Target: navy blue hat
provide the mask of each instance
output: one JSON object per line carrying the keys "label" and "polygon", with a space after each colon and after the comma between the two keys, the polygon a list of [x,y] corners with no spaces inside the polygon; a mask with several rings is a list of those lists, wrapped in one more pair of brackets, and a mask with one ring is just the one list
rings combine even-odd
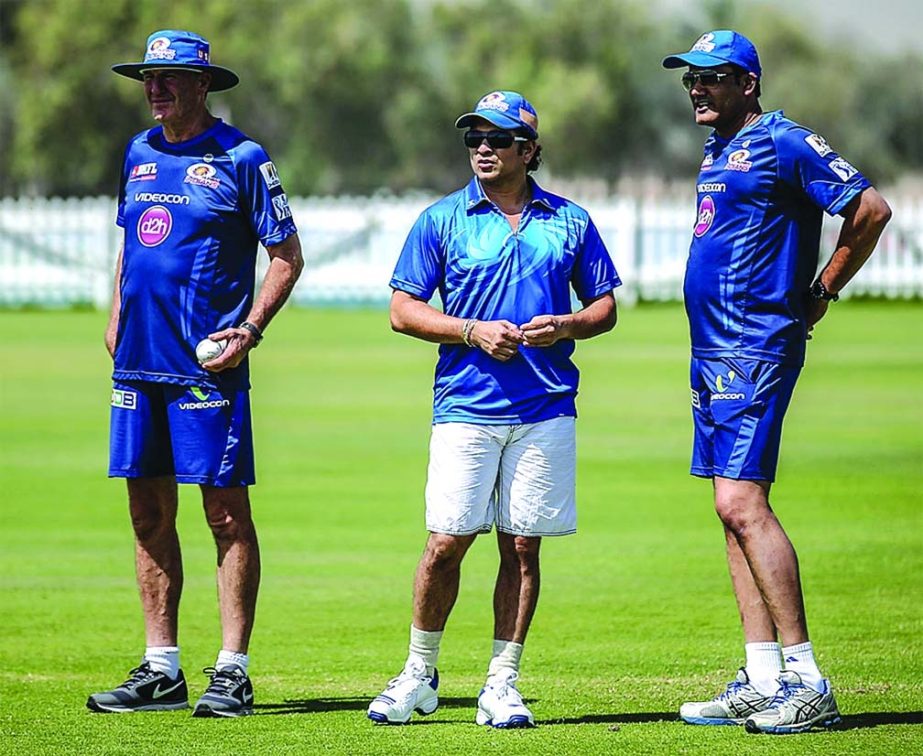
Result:
{"label": "navy blue hat", "polygon": [[211,76],[209,91],[223,91],[236,86],[240,78],[231,70],[211,64],[209,60],[209,44],[207,40],[195,33],[177,30],[160,30],[148,36],[146,52],[142,63],[124,63],[111,66],[115,73],[137,80],[143,80],[144,71],[156,69],[173,68],[202,72],[208,72]]}
{"label": "navy blue hat", "polygon": [[727,30],[716,30],[702,35],[687,53],[677,54],[666,57],[662,63],[665,68],[677,68],[685,66],[710,67],[726,64],[736,65],[761,78],[761,67],[756,48],[750,40],[735,31]]}
{"label": "navy blue hat", "polygon": [[486,95],[479,100],[473,111],[462,115],[455,122],[456,128],[464,128],[471,125],[477,118],[483,118],[501,129],[522,130],[532,139],[538,139],[538,117],[534,108],[521,94],[511,91],[495,91]]}

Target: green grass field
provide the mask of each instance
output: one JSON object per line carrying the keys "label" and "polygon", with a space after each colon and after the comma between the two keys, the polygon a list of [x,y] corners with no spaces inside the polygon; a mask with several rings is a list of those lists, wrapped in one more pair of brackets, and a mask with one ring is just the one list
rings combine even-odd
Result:
{"label": "green grass field", "polygon": [[[643,754],[907,754],[923,752],[923,305],[843,302],[819,328],[787,421],[774,505],[800,554],[812,638],[823,670],[833,679],[845,721],[838,730],[791,737],[751,736],[739,728],[694,728],[677,721],[679,703],[716,693],[742,663],[742,643],[708,483],[687,476],[690,421],[685,322],[678,306],[650,306],[624,311],[615,332],[577,347],[577,361],[583,370],[578,427],[580,533],[544,543],[542,598],[525,651],[521,687],[541,726],[531,731],[493,732],[473,724],[475,703],[491,647],[491,589],[497,563],[492,536],[480,538],[464,564],[461,596],[447,628],[440,664],[442,704],[437,713],[408,727],[374,728],[365,718],[365,706],[404,662],[410,618],[411,577],[425,538],[422,504],[435,347],[390,333],[384,311],[285,311],[253,359],[258,480],[252,494],[263,553],[263,581],[251,654],[257,715],[236,721],[193,720],[188,712],[94,716],[83,707],[88,693],[118,684],[143,651],[143,632],[133,573],[133,549],[123,481],[106,479],[109,385],[101,312],[0,313],[4,347],[0,373],[0,492],[0,752],[13,754],[305,754],[634,753]],[[214,548],[202,516],[197,488],[183,487],[180,518],[186,580],[181,616],[182,661],[195,697],[207,680],[198,670],[213,663],[220,641],[214,583]]]}

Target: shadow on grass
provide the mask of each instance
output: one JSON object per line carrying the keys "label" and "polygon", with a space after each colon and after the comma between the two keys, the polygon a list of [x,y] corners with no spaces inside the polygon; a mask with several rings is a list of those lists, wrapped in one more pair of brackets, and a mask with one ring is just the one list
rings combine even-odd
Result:
{"label": "shadow on grass", "polygon": [[[272,703],[254,704],[254,715],[308,714],[341,711],[366,711],[373,697],[325,697],[313,699],[288,699],[280,703]],[[440,708],[469,708],[477,706],[477,699],[466,697],[440,697],[439,702]],[[419,719],[415,719],[414,723],[421,723]]]}
{"label": "shadow on grass", "polygon": [[846,730],[872,728],[885,725],[923,724],[923,711],[909,711],[907,712],[877,712],[843,715],[840,723],[830,728],[836,730]]}
{"label": "shadow on grass", "polygon": [[600,714],[590,714],[578,717],[543,720],[538,723],[545,726],[552,725],[597,724],[618,724],[680,721],[677,711],[669,712],[647,712]]}

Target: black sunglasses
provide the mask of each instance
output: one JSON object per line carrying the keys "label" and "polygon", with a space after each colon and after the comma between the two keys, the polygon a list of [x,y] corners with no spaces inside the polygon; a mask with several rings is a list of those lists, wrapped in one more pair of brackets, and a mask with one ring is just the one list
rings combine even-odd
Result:
{"label": "black sunglasses", "polygon": [[524,142],[529,141],[526,137],[515,136],[511,133],[506,131],[496,130],[486,132],[473,130],[469,130],[464,135],[464,143],[469,148],[478,148],[485,139],[491,149],[498,149],[509,148],[515,142]]}
{"label": "black sunglasses", "polygon": [[689,71],[683,74],[681,81],[686,91],[690,91],[698,80],[704,87],[713,87],[718,85],[724,79],[730,76],[735,76],[736,74],[732,72],[723,73],[708,69],[703,70]]}

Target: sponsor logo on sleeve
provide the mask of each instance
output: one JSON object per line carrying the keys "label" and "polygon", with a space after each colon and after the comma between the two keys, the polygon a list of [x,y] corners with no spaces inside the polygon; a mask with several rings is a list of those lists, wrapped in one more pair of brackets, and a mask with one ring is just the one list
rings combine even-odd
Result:
{"label": "sponsor logo on sleeve", "polygon": [[269,161],[258,166],[268,190],[271,190],[281,185],[281,180],[273,162]]}
{"label": "sponsor logo on sleeve", "polygon": [[727,159],[727,169],[742,172],[749,172],[752,167],[752,162],[748,160],[751,152],[747,149],[740,149],[731,153]]}
{"label": "sponsor logo on sleeve", "polygon": [[824,138],[816,134],[811,134],[805,137],[805,142],[821,157],[825,157],[833,151]]}
{"label": "sponsor logo on sleeve", "polygon": [[694,230],[694,234],[697,238],[703,236],[711,227],[715,218],[716,212],[716,207],[713,198],[709,195],[705,195],[700,202],[697,215],[697,221]]}
{"label": "sponsor logo on sleeve", "polygon": [[110,402],[112,407],[131,410],[137,409],[137,392],[119,389],[113,389]]}
{"label": "sponsor logo on sleeve", "polygon": [[858,173],[858,170],[842,157],[837,157],[829,163],[829,168],[844,182],[849,180]]}
{"label": "sponsor logo on sleeve", "polygon": [[291,218],[292,214],[286,195],[283,192],[282,194],[272,197],[272,201],[276,217],[280,221]]}
{"label": "sponsor logo on sleeve", "polygon": [[215,177],[217,172],[213,166],[203,162],[191,165],[187,168],[184,182],[194,185],[207,187],[215,190],[220,184],[220,179]]}
{"label": "sponsor logo on sleeve", "polygon": [[159,245],[168,237],[172,229],[173,221],[170,211],[162,205],[154,205],[143,212],[137,224],[137,236],[143,246],[152,247]]}

